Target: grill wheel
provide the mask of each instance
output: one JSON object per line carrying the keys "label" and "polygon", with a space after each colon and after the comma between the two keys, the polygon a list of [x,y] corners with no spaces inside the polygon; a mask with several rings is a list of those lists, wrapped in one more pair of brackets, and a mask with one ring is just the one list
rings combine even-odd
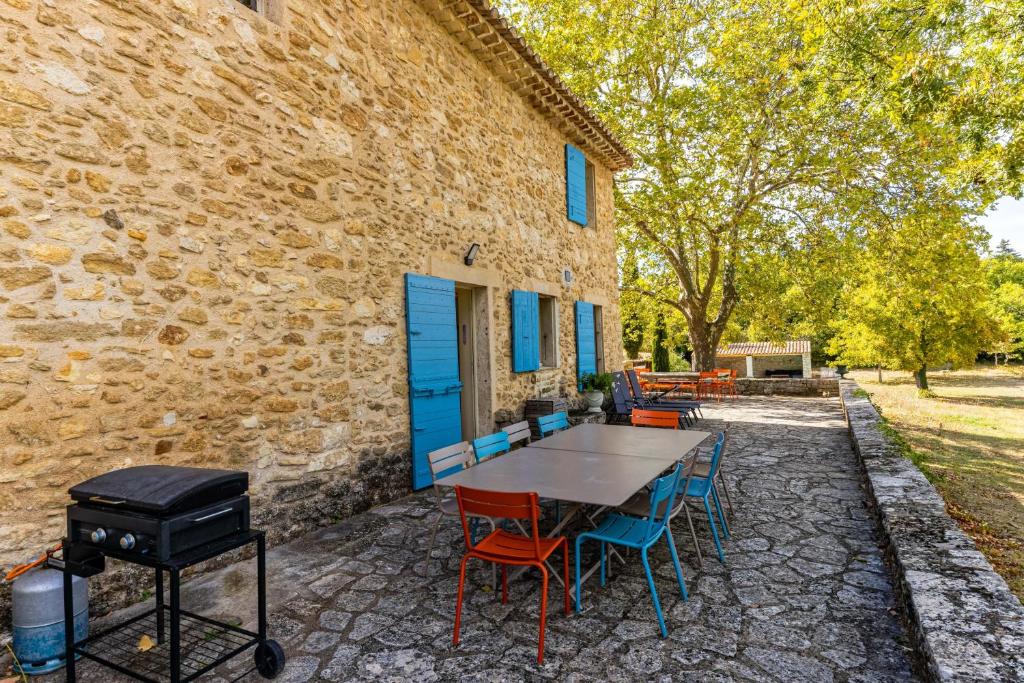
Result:
{"label": "grill wheel", "polygon": [[254,660],[257,671],[263,678],[272,679],[277,677],[284,668],[286,659],[284,651],[278,643],[274,640],[267,640],[257,645],[254,655]]}

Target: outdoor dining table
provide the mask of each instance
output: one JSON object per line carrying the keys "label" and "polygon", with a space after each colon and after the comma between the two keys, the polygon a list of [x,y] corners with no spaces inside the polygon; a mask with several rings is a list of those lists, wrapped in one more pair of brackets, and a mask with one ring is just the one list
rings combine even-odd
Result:
{"label": "outdoor dining table", "polygon": [[[487,460],[477,465],[437,480],[437,485],[451,487],[458,485],[493,491],[510,492],[534,491],[539,497],[573,503],[547,536],[558,536],[568,523],[588,505],[598,507],[596,512],[583,515],[596,527],[595,517],[601,510],[623,505],[638,491],[710,436],[710,432],[670,430],[622,426],[583,424],[561,432],[504,455]],[[585,575],[584,581],[599,567],[596,562]],[[552,574],[561,582],[556,570]]]}

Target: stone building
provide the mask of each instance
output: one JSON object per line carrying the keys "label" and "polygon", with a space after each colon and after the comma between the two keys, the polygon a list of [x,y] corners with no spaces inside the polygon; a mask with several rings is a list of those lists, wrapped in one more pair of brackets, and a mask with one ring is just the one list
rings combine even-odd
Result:
{"label": "stone building", "polygon": [[448,395],[448,420],[433,442],[490,433],[497,417],[521,415],[526,398],[560,393],[575,399],[578,369],[621,364],[611,175],[631,162],[627,151],[482,0],[82,0],[0,0],[0,435],[0,565],[25,560],[62,536],[67,487],[109,469],[150,462],[248,469],[256,518],[278,540],[407,493],[412,485],[409,343],[423,332],[406,320],[406,288],[440,282],[424,309],[441,308],[443,358],[427,358],[432,369],[459,364],[446,389],[414,387],[414,394]]}
{"label": "stone building", "polygon": [[812,352],[810,340],[797,340],[780,343],[764,342],[736,342],[717,349],[715,366],[736,370],[738,377],[757,377],[786,376],[808,378],[812,377]]}

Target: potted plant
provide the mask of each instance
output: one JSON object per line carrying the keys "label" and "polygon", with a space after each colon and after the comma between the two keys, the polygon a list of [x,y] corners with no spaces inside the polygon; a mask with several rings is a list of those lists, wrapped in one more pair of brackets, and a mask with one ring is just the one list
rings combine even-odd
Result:
{"label": "potted plant", "polygon": [[605,394],[611,390],[613,379],[611,373],[586,373],[581,378],[581,390],[584,395],[588,408],[588,412],[601,412],[602,405],[604,401]]}

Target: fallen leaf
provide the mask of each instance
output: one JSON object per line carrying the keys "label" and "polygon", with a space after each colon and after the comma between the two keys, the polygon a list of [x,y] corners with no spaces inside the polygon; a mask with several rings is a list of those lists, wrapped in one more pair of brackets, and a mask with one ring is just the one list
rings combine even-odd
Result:
{"label": "fallen leaf", "polygon": [[138,644],[138,650],[141,652],[146,652],[156,646],[156,642],[146,634],[143,634],[140,638]]}

